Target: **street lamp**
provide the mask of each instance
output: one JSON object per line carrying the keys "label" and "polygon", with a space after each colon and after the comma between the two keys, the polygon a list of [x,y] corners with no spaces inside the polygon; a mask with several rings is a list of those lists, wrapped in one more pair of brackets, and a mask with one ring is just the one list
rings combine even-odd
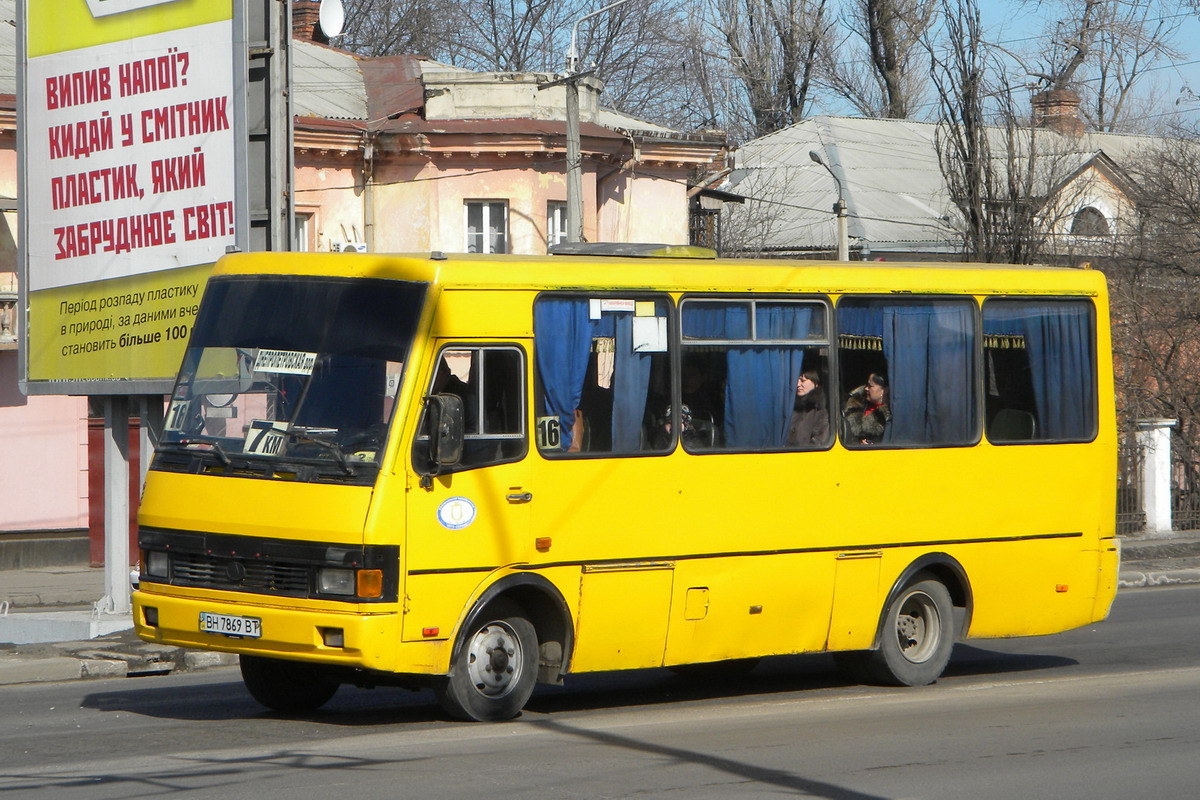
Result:
{"label": "street lamp", "polygon": [[833,207],[837,222],[837,257],[839,261],[849,261],[849,241],[844,193],[842,182],[836,174],[822,159],[819,153],[814,150],[810,150],[809,155],[813,162],[823,167],[834,179],[837,189],[837,200]]}

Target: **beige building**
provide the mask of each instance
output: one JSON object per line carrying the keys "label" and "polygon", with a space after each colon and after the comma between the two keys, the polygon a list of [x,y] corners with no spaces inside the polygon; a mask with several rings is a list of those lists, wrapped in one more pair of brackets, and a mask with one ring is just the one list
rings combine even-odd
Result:
{"label": "beige building", "polygon": [[[557,76],[537,73],[472,73],[410,55],[366,59],[314,42],[295,39],[293,52],[295,136],[295,205],[303,250],[334,250],[359,243],[374,252],[482,252],[540,254],[566,237],[566,89],[562,86],[539,89]],[[602,82],[590,76],[579,81],[584,237],[587,241],[689,244],[689,201],[696,194],[694,182],[725,154],[723,135],[680,133],[601,108]],[[297,29],[312,30],[297,8]]]}

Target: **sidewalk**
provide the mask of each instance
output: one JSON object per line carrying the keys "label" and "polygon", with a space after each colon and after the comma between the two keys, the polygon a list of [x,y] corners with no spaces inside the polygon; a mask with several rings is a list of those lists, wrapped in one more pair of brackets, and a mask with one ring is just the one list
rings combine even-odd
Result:
{"label": "sidewalk", "polygon": [[[0,685],[96,678],[149,675],[191,671],[219,666],[237,665],[236,656],[142,642],[129,628],[88,640],[16,645],[0,641]],[[7,611],[10,616],[35,617],[71,613],[90,616],[93,604],[105,594],[104,569],[58,566],[0,571],[0,616]]]}
{"label": "sidewalk", "polygon": [[[128,629],[89,640],[17,645],[0,643],[0,685],[121,676],[138,676],[189,671],[237,664],[235,656],[142,642]],[[10,615],[28,615],[60,611],[90,612],[93,603],[104,594],[104,570],[84,567],[45,567],[0,572],[0,616],[7,600]],[[1200,531],[1185,531],[1160,539],[1126,537],[1122,541],[1122,562],[1118,584],[1121,589],[1200,583]]]}

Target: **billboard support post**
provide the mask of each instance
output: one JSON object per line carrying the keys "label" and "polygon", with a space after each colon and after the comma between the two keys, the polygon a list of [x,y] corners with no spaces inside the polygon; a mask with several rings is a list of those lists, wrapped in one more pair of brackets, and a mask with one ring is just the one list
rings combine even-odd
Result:
{"label": "billboard support post", "polygon": [[104,413],[105,519],[105,594],[97,604],[98,611],[126,615],[131,609],[129,571],[130,558],[129,545],[129,398],[122,395],[111,395],[103,398]]}

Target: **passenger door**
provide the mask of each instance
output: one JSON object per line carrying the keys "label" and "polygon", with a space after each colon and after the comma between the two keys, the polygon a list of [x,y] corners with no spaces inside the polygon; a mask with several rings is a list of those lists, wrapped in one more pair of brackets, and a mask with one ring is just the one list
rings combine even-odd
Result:
{"label": "passenger door", "polygon": [[[416,641],[450,636],[472,592],[491,571],[508,564],[528,562],[537,551],[529,526],[529,508],[534,492],[527,482],[527,354],[518,344],[487,344],[438,341],[428,393],[456,394],[463,399],[465,438],[461,462],[423,482],[414,471],[410,472],[408,493],[404,641]],[[414,441],[410,469],[428,456],[428,438],[423,424]]]}

